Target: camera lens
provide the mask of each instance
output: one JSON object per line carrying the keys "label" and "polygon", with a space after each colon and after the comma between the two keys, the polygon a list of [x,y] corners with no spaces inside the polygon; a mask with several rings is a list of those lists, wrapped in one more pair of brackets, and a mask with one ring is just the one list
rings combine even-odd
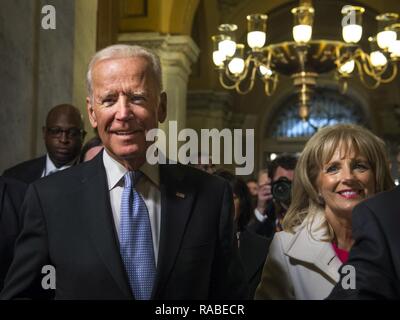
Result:
{"label": "camera lens", "polygon": [[290,204],[291,192],[291,183],[289,180],[285,179],[280,179],[278,180],[272,184],[272,194],[275,199],[286,204]]}

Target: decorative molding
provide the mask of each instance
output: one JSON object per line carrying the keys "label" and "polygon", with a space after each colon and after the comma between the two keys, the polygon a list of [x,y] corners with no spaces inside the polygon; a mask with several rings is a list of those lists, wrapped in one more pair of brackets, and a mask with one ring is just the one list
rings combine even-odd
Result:
{"label": "decorative molding", "polygon": [[121,33],[118,37],[118,42],[121,43],[137,44],[154,50],[160,57],[163,67],[178,67],[183,69],[188,77],[191,71],[191,65],[197,61],[200,51],[197,45],[189,36],[181,35],[163,35],[159,33]]}
{"label": "decorative molding", "polygon": [[121,18],[130,18],[147,17],[148,13],[148,1],[146,0],[120,0],[120,14]]}
{"label": "decorative molding", "polygon": [[196,91],[189,91],[187,97],[187,105],[188,119],[191,117],[199,117],[217,120],[218,119],[222,120],[224,126],[217,129],[230,128],[255,128],[255,124],[257,121],[257,116],[244,113],[232,112],[233,100],[231,93],[223,91],[200,90]]}
{"label": "decorative molding", "polygon": [[225,113],[231,112],[230,111],[233,101],[231,94],[228,92],[220,91],[201,90],[197,91],[189,91],[187,97],[187,103],[188,111],[199,111],[203,112],[216,111],[221,111]]}

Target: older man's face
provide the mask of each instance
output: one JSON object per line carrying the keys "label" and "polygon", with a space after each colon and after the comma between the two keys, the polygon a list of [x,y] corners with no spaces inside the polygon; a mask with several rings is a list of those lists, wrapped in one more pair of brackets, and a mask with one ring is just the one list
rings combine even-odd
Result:
{"label": "older man's face", "polygon": [[147,142],[145,136],[148,131],[158,126],[158,122],[164,122],[166,115],[166,99],[165,94],[159,94],[154,76],[149,69],[148,61],[141,57],[103,60],[95,64],[92,73],[93,105],[89,98],[87,101],[89,117],[93,127],[98,129],[99,135],[105,147],[113,158],[125,165],[132,166],[141,165],[145,160],[146,151],[151,142]]}

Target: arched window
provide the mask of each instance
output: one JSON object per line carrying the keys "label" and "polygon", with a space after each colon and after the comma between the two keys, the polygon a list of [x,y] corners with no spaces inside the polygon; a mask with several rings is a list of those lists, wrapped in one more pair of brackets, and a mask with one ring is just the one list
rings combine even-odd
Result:
{"label": "arched window", "polygon": [[343,95],[336,91],[331,89],[319,88],[314,92],[310,106],[310,115],[307,121],[301,120],[298,115],[298,97],[295,93],[282,103],[281,107],[276,115],[273,126],[269,128],[268,136],[277,138],[284,137],[288,138],[305,137],[309,137],[320,128],[328,125],[332,125],[338,123],[353,123],[365,125],[364,113],[360,105],[355,101],[348,97]]}

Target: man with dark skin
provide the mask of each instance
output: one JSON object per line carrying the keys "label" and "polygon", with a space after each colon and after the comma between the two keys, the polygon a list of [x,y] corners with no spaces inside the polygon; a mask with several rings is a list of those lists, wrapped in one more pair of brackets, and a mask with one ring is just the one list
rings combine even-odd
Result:
{"label": "man with dark skin", "polygon": [[24,162],[6,170],[3,175],[9,177],[22,181],[26,183],[30,183],[40,178],[65,169],[77,164],[84,137],[86,133],[83,129],[83,121],[80,111],[74,106],[67,104],[62,104],[56,106],[49,111],[46,121],[46,125],[42,127],[43,137],[47,150],[47,154],[38,158]]}

